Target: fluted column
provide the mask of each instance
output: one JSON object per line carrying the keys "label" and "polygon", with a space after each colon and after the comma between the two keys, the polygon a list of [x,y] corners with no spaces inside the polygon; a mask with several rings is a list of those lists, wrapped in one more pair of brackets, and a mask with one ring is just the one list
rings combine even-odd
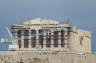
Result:
{"label": "fluted column", "polygon": [[54,30],[51,30],[50,34],[51,32],[51,48],[54,49],[54,35],[53,37],[54,33],[53,34]]}
{"label": "fluted column", "polygon": [[61,48],[61,32],[58,32],[58,48]]}
{"label": "fluted column", "polygon": [[68,48],[73,51],[74,49],[74,45],[75,41],[74,43],[75,36],[74,38],[75,27],[70,27],[68,31],[68,35],[67,33],[68,37]]}
{"label": "fluted column", "polygon": [[[18,30],[19,29],[14,29],[13,32],[14,30],[14,34],[13,38],[14,42],[11,43],[14,44],[18,46],[19,46],[18,41],[18,35],[17,37],[18,33],[17,34]],[[17,50],[18,50],[18,49],[17,48]]]}
{"label": "fluted column", "polygon": [[24,46],[24,30],[22,30],[21,35],[22,35],[21,38],[21,47],[23,50]]}
{"label": "fluted column", "polygon": [[36,29],[36,48],[40,48],[39,37],[39,31],[40,30]]}
{"label": "fluted column", "polygon": [[63,31],[65,32],[64,35],[64,48],[68,48],[68,39],[67,34],[67,30]]}
{"label": "fluted column", "polygon": [[43,48],[46,48],[46,34],[47,34],[45,30],[43,33]]}
{"label": "fluted column", "polygon": [[29,30],[29,42],[28,45],[30,49],[31,47],[31,36],[32,38],[31,34],[31,30]]}

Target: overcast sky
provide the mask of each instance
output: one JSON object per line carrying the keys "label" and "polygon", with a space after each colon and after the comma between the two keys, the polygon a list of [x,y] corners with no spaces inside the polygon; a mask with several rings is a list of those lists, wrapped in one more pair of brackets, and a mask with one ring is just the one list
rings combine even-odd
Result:
{"label": "overcast sky", "polygon": [[95,30],[96,26],[96,0],[0,0],[0,37],[6,38],[8,35],[6,29],[5,31],[5,27],[8,27],[6,26],[10,27],[11,24],[19,24],[27,20],[36,18],[40,18],[51,19],[60,21],[62,24],[66,19],[70,19],[70,23],[75,26],[77,26],[77,28],[84,29],[88,30],[93,32],[95,34],[92,37],[92,49],[95,50],[96,50],[96,36],[95,32],[96,34],[96,28]]}

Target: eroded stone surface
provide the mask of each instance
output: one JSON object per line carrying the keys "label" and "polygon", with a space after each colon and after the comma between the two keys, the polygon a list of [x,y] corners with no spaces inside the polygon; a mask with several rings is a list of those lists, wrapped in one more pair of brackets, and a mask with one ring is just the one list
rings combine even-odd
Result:
{"label": "eroded stone surface", "polygon": [[96,54],[90,54],[92,53],[88,54],[79,54],[73,53],[75,54],[71,53],[52,53],[54,54],[46,53],[48,54],[42,53],[38,53],[26,54],[22,53],[24,54],[20,54],[14,55],[16,54],[9,55],[5,54],[7,55],[2,54],[2,56],[0,53],[0,63],[96,63]]}

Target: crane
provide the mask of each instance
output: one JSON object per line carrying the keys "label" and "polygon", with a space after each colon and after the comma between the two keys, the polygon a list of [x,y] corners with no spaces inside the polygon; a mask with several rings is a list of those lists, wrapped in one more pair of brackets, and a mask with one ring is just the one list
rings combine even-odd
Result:
{"label": "crane", "polygon": [[12,35],[12,34],[8,28],[7,26],[6,29],[9,35],[11,42],[11,44],[9,46],[9,50],[13,50],[11,51],[16,50],[18,49],[18,45],[17,45],[16,41]]}

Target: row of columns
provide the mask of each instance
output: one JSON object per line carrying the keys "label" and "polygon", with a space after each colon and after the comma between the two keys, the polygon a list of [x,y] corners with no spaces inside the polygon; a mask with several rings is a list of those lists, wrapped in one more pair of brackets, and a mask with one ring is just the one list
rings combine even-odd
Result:
{"label": "row of columns", "polygon": [[[24,42],[25,36],[23,36],[22,35],[24,35],[24,31],[21,32],[21,36],[21,38],[20,38],[16,35],[18,35],[17,31],[18,33],[18,30],[14,29],[15,33],[14,35],[16,40],[17,40],[17,42],[19,46],[19,48],[26,48],[24,46]],[[65,32],[64,35],[64,48],[68,48],[69,46],[70,41],[69,43],[70,40],[68,38],[67,33],[68,35],[68,31],[63,31]],[[41,46],[39,42],[39,30],[37,28],[36,33],[36,48],[41,48]],[[31,41],[32,37],[31,30],[29,30],[29,36],[26,38],[30,39],[28,41],[28,48],[32,48],[32,39]],[[51,46],[50,49],[51,47],[54,48],[54,39],[53,41],[54,37],[54,32],[53,34],[54,30],[55,29],[52,30],[48,33],[52,32],[51,35],[51,44],[53,44],[49,46]],[[43,48],[46,48],[46,45],[45,45],[47,41],[46,42],[47,36],[46,38],[47,34],[46,32],[47,31],[43,32],[43,45],[44,43]],[[61,32],[58,32],[58,47],[62,47],[62,45],[60,45],[62,41],[61,38]],[[18,40],[22,41],[20,43],[22,44],[19,44]],[[20,45],[21,45],[21,46],[20,47]]]}

